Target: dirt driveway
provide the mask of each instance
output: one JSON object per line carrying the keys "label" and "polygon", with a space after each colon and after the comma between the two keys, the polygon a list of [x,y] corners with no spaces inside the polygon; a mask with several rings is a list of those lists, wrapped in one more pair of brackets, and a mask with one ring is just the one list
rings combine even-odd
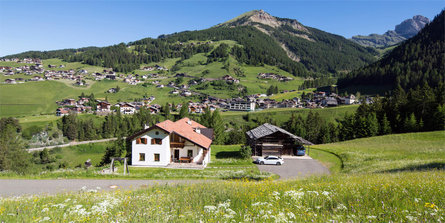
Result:
{"label": "dirt driveway", "polygon": [[314,175],[330,174],[329,170],[318,161],[306,156],[305,158],[293,157],[284,158],[284,164],[279,166],[275,165],[258,165],[259,171],[265,171],[273,173],[279,175],[281,179],[287,179],[303,177],[307,176]]}

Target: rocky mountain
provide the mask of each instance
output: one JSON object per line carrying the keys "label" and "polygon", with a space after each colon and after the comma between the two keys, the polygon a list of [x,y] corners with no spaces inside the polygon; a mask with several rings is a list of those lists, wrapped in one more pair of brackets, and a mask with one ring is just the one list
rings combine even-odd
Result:
{"label": "rocky mountain", "polygon": [[369,46],[379,48],[383,48],[397,44],[416,35],[424,26],[431,21],[427,18],[421,15],[417,15],[412,18],[406,20],[399,24],[395,26],[395,30],[390,30],[386,32],[382,35],[378,34],[371,34],[367,36],[357,35],[358,36],[353,36],[351,40],[363,46]]}
{"label": "rocky mountain", "polygon": [[[353,86],[382,86],[384,85],[394,87],[400,86],[405,89],[409,89],[414,88],[425,83],[432,87],[436,87],[444,83],[445,79],[445,23],[445,10],[438,14],[431,23],[427,23],[423,29],[418,34],[402,43],[378,61],[363,68],[354,71],[345,75],[338,80],[338,87],[345,88]],[[403,29],[408,36],[409,30]]]}

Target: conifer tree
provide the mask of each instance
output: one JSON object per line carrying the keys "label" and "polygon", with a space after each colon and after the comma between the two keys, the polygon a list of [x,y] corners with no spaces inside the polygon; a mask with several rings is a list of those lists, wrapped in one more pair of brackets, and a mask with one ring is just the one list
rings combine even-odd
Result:
{"label": "conifer tree", "polygon": [[188,116],[189,114],[189,107],[188,105],[190,104],[186,103],[183,103],[179,113],[179,119],[181,119]]}
{"label": "conifer tree", "polygon": [[225,128],[224,123],[220,115],[220,113],[218,109],[214,111],[211,117],[211,128],[213,128],[215,137],[214,142],[216,144],[223,144],[225,140]]}

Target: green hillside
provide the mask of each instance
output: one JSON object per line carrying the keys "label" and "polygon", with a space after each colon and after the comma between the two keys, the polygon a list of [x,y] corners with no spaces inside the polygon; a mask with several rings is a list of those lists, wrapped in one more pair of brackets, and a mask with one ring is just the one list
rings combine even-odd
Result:
{"label": "green hillside", "polygon": [[426,170],[434,168],[442,169],[445,168],[445,131],[437,131],[433,132],[397,134],[374,137],[353,140],[335,143],[311,146],[311,148],[331,153],[338,157],[343,165],[342,172],[347,173],[371,173]]}
{"label": "green hillside", "polygon": [[[124,44],[120,44],[106,47],[93,47],[39,52],[33,51],[7,56],[7,58],[17,57],[21,58],[28,57],[45,59],[58,58],[68,62],[77,62],[104,67],[110,67],[119,72],[131,72],[138,69],[143,64],[157,63],[170,58],[179,58],[183,60],[190,59],[193,55],[211,52],[216,46],[209,44],[213,41],[228,41],[232,43],[229,54],[236,59],[236,63],[257,66],[268,65],[275,66],[288,72],[295,76],[307,76],[313,72],[322,73],[333,73],[355,69],[374,61],[377,52],[371,49],[365,48],[342,37],[304,26],[295,20],[274,17],[263,11],[252,11],[217,26],[205,30],[181,32],[168,35],[162,35],[156,39],[148,38]],[[271,24],[260,19],[263,14],[273,20]],[[225,62],[228,57],[222,57],[220,62]]]}
{"label": "green hillside", "polygon": [[346,88],[351,86],[362,85],[374,86],[389,85],[394,88],[399,85],[405,89],[409,89],[425,83],[432,87],[436,87],[445,80],[445,56],[443,52],[445,51],[445,38],[444,23],[445,11],[443,11],[435,17],[433,21],[425,26],[417,35],[402,43],[377,62],[353,72],[346,74],[337,81],[340,88]]}

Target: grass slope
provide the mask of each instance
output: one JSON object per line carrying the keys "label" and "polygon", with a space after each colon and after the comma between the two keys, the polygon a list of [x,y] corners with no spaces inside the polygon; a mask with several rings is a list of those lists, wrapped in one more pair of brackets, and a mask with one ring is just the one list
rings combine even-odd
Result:
{"label": "grass slope", "polygon": [[[437,168],[445,169],[445,131],[437,131],[435,132],[412,133],[388,135],[359,139],[336,143],[311,146],[312,148],[326,152],[333,154],[340,158],[343,165],[343,173],[368,173],[391,172],[418,170]],[[324,161],[338,167],[339,162],[334,160],[338,164],[333,164],[328,160]]]}

